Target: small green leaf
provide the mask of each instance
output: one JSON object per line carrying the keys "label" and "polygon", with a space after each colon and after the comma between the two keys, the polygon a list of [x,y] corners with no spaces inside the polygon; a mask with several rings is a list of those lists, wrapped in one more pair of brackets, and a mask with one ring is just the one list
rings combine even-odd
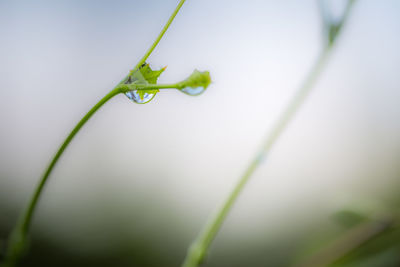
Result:
{"label": "small green leaf", "polygon": [[[157,84],[157,79],[166,68],[166,67],[163,68],[155,71],[150,68],[149,64],[145,63],[137,70],[132,72],[131,72],[128,79],[128,83],[143,84]],[[146,93],[151,94],[155,94],[159,92],[159,90],[157,89],[152,89],[150,90],[138,90],[138,94],[142,100],[145,94]]]}
{"label": "small green leaf", "polygon": [[192,74],[185,80],[183,81],[182,86],[185,87],[189,87],[193,88],[202,87],[205,89],[210,85],[211,81],[211,79],[209,71],[205,71],[201,72],[197,70],[194,70]]}
{"label": "small green leaf", "polygon": [[149,64],[145,64],[142,68],[139,69],[144,78],[148,83],[155,84],[157,83],[157,79],[166,68],[166,67],[163,68],[159,70],[155,71],[150,68]]}

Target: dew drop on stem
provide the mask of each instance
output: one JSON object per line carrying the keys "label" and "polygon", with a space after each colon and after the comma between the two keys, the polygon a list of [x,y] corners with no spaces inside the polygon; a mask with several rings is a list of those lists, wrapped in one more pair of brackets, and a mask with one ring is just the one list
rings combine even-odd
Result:
{"label": "dew drop on stem", "polygon": [[194,88],[190,87],[186,87],[180,90],[182,91],[182,92],[193,96],[198,95],[204,92],[205,90],[205,88],[200,86],[201,87],[196,87]]}
{"label": "dew drop on stem", "polygon": [[154,98],[155,94],[145,92],[142,96],[142,98],[138,92],[138,90],[133,90],[125,93],[125,94],[128,98],[136,103],[140,104],[144,104],[149,102]]}

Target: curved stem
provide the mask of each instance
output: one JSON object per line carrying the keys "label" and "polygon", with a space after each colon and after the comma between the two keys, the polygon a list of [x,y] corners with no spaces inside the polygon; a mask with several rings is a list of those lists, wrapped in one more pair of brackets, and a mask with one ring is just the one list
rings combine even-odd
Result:
{"label": "curved stem", "polygon": [[32,215],[37,202],[39,198],[41,192],[50,174],[60,157],[63,153],[66,148],[75,136],[87,121],[95,114],[97,110],[105,104],[105,103],[116,95],[120,93],[120,90],[117,88],[115,88],[106,95],[96,104],[90,109],[87,113],[78,123],[73,129],[64,141],[60,147],[40,180],[40,182],[37,187],[33,195],[26,212],[25,213],[22,220],[22,225],[21,229],[23,233],[26,233],[28,230]]}
{"label": "curved stem", "polygon": [[16,264],[21,254],[25,248],[26,238],[29,229],[33,214],[42,191],[47,180],[53,169],[61,156],[74,137],[85,124],[96,112],[102,106],[109,100],[121,92],[118,87],[117,87],[112,90],[90,109],[88,113],[82,118],[69,134],[60,147],[48,166],[41,178],[39,183],[36,188],[26,209],[23,213],[16,225],[11,235],[8,248],[6,254],[6,259],[8,266],[12,266]]}
{"label": "curved stem", "polygon": [[[78,123],[73,129],[62,144],[53,158],[40,180],[27,207],[14,228],[8,240],[8,245],[5,257],[5,262],[0,266],[6,266],[10,267],[16,265],[24,252],[26,245],[26,241],[32,217],[45,184],[54,167],[65,150],[74,137],[88,120],[95,114],[98,109],[114,96],[122,92],[120,86],[127,78],[128,74],[120,83],[97,103]],[[139,68],[151,54],[169,27],[185,1],[186,0],[181,0],[178,4],[174,11],[154,42],[136,66],[133,71]]]}
{"label": "curved stem", "polygon": [[[209,220],[203,229],[189,248],[188,253],[183,263],[182,267],[195,267],[201,264],[205,257],[211,243],[215,237],[230,210],[250,178],[261,163],[266,154],[271,150],[276,141],[302,105],[313,88],[316,81],[327,62],[332,48],[337,38],[334,38],[333,42],[328,45],[326,45],[314,64],[304,82],[300,87],[279,118],[269,134],[267,136],[259,151],[250,163],[236,185],[221,206]],[[345,13],[345,18],[347,19],[350,9],[349,5]]]}

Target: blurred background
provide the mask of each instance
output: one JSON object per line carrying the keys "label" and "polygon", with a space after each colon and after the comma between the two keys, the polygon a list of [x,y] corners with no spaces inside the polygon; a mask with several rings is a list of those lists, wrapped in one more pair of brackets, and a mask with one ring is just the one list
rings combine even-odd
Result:
{"label": "blurred background", "polygon": [[[111,100],[85,126],[69,147],[52,174],[41,198],[31,229],[31,249],[21,266],[179,266],[191,241],[195,238],[211,212],[223,201],[253,156],[264,137],[308,72],[322,47],[322,25],[316,0],[298,1],[236,1],[188,0],[148,61],[153,68],[169,66],[159,79],[161,83],[183,80],[195,69],[211,71],[213,83],[205,93],[197,97],[190,97],[177,91],[162,91],[147,105],[137,105],[121,94]],[[359,225],[378,219],[395,217],[399,207],[400,137],[400,1],[358,0],[330,60],[320,77],[313,92],[247,186],[214,242],[205,266],[289,266],[324,248]],[[4,250],[7,235],[27,202],[44,169],[60,144],[77,121],[135,65],[153,41],[177,4],[178,0],[114,1],[3,1],[0,5],[0,249]],[[395,227],[360,249],[338,266],[399,266],[400,258],[399,234]],[[332,0],[329,5],[334,15],[340,15],[346,1]]]}

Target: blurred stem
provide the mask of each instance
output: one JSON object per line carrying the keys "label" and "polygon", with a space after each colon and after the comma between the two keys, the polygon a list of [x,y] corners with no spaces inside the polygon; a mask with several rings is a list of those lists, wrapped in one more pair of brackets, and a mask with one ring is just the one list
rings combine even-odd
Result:
{"label": "blurred stem", "polygon": [[[203,229],[192,244],[189,249],[182,267],[196,267],[202,263],[210,246],[211,243],[220,229],[222,224],[233,205],[247,183],[261,163],[263,158],[269,153],[276,141],[297,112],[313,88],[317,79],[323,70],[328,60],[331,51],[337,39],[339,33],[339,29],[334,39],[324,47],[306,78],[282,113],[263,143],[260,150],[255,156],[246,169],[244,173],[225,201],[209,220]],[[345,11],[342,24],[346,21],[350,11],[350,8],[354,1],[350,1]]]}
{"label": "blurred stem", "polygon": [[[121,92],[119,86],[126,80],[127,76],[95,105],[89,111],[78,123],[73,129],[64,141],[51,161],[40,180],[29,202],[27,207],[22,214],[10,235],[4,261],[1,265],[9,267],[14,266],[17,264],[26,249],[27,243],[27,237],[34,212],[42,192],[47,180],[59,159],[72,140],[79,131],[86,123],[98,110],[101,107],[112,98]],[[137,70],[146,60],[153,51],[171,24],[185,1],[186,0],[181,0],[173,12],[165,25],[154,42],[142,58],[135,67],[133,71]]]}

